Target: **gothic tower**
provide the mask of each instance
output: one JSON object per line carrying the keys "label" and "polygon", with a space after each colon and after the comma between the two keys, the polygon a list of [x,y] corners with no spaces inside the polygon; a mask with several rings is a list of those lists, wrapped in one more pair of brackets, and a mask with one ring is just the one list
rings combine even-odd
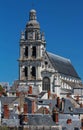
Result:
{"label": "gothic tower", "polygon": [[36,12],[33,8],[29,13],[29,21],[26,25],[25,31],[21,33],[20,44],[20,50],[19,67],[19,82],[20,86],[23,85],[27,86],[27,88],[30,86],[32,86],[33,90],[34,93],[34,89],[38,91],[39,91],[39,87],[41,88],[42,87],[41,84],[42,80],[41,82],[41,63],[43,59],[43,54],[45,51],[45,42],[44,33],[41,33],[40,28],[40,26],[37,20],[36,13]]}

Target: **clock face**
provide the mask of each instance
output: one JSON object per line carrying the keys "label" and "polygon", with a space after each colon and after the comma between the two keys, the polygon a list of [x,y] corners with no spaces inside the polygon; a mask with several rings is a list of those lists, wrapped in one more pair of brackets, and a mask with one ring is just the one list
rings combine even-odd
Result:
{"label": "clock face", "polygon": [[33,37],[33,32],[29,32],[28,35],[28,39],[32,39]]}

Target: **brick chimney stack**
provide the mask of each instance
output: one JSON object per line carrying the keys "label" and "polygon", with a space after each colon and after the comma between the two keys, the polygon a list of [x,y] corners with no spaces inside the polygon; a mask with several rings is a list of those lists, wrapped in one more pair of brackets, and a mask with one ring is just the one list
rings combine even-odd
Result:
{"label": "brick chimney stack", "polygon": [[81,102],[80,107],[81,108],[83,108],[83,104]]}
{"label": "brick chimney stack", "polygon": [[81,119],[81,130],[83,130],[83,119]]}
{"label": "brick chimney stack", "polygon": [[48,100],[50,98],[51,94],[50,89],[48,92]]}
{"label": "brick chimney stack", "polygon": [[29,86],[28,94],[32,94],[32,86]]}
{"label": "brick chimney stack", "polygon": [[20,92],[16,91],[16,96],[19,97],[20,96]]}
{"label": "brick chimney stack", "polygon": [[27,114],[28,112],[28,104],[26,103],[24,103],[24,114]]}
{"label": "brick chimney stack", "polygon": [[71,118],[70,120],[69,118],[67,121],[67,124],[71,124],[72,122]]}
{"label": "brick chimney stack", "polygon": [[36,109],[36,104],[34,100],[32,102],[32,113],[35,113]]}
{"label": "brick chimney stack", "polygon": [[60,108],[60,99],[61,98],[57,97],[57,108]]}
{"label": "brick chimney stack", "polygon": [[59,124],[59,117],[58,112],[55,108],[53,111],[53,121],[57,124]]}
{"label": "brick chimney stack", "polygon": [[9,118],[9,109],[7,104],[4,104],[4,118],[7,119]]}

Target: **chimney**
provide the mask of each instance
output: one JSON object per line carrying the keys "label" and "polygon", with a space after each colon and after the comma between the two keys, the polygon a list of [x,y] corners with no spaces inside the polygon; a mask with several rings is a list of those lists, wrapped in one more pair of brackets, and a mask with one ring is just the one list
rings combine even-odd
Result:
{"label": "chimney", "polygon": [[4,118],[7,119],[9,118],[9,109],[7,104],[4,104]]}
{"label": "chimney", "polygon": [[16,96],[19,97],[20,96],[20,92],[16,91]]}
{"label": "chimney", "polygon": [[76,101],[79,102],[79,95],[76,96]]}
{"label": "chimney", "polygon": [[83,130],[83,119],[81,119],[81,130]]}
{"label": "chimney", "polygon": [[69,118],[67,121],[67,124],[71,124],[72,122],[71,118],[70,120]]}
{"label": "chimney", "polygon": [[60,99],[61,98],[57,97],[57,108],[60,108]]}
{"label": "chimney", "polygon": [[81,108],[83,108],[83,104],[81,102],[80,107]]}
{"label": "chimney", "polygon": [[24,115],[23,122],[24,124],[28,124],[28,116],[26,115]]}
{"label": "chimney", "polygon": [[70,94],[68,92],[66,96],[67,96],[68,99],[70,96]]}
{"label": "chimney", "polygon": [[48,92],[48,100],[50,98],[51,94],[50,89]]}
{"label": "chimney", "polygon": [[34,100],[32,102],[32,113],[35,113],[36,109],[36,104]]}
{"label": "chimney", "polygon": [[27,114],[28,112],[28,104],[26,103],[24,103],[24,114]]}
{"label": "chimney", "polygon": [[29,86],[29,89],[28,94],[32,94],[32,86]]}
{"label": "chimney", "polygon": [[53,121],[57,124],[59,124],[59,119],[58,112],[55,108],[53,111]]}

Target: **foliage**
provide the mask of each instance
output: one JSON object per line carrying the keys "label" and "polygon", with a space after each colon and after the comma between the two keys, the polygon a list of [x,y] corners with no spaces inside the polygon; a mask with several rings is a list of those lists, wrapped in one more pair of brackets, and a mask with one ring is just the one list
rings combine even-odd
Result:
{"label": "foliage", "polygon": [[0,84],[0,93],[2,93],[2,95],[7,96],[7,95],[2,86]]}
{"label": "foliage", "polygon": [[3,90],[3,88],[0,84],[0,92],[4,91]]}

